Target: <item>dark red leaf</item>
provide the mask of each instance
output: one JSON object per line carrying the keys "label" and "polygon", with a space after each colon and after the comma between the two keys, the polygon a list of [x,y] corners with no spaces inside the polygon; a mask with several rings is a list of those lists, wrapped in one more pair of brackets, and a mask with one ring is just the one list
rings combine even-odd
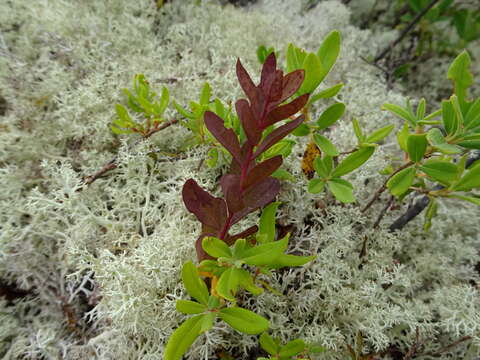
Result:
{"label": "dark red leaf", "polygon": [[241,211],[244,208],[244,204],[242,200],[242,197],[240,193],[240,176],[232,174],[223,175],[220,181],[225,200],[226,200],[228,210],[230,214]]}
{"label": "dark red leaf", "polygon": [[255,158],[257,157],[266,150],[282,139],[286,136],[302,123],[304,119],[304,115],[302,115],[297,118],[283,125],[274,130],[268,135],[266,137],[258,147],[255,152],[253,156]]}
{"label": "dark red leaf", "polygon": [[237,239],[242,239],[246,238],[251,235],[255,234],[258,230],[258,226],[255,225],[248,228],[240,233],[230,236],[230,235],[226,237],[224,241],[229,245],[233,245]]}
{"label": "dark red leaf", "polygon": [[242,159],[240,155],[240,145],[237,137],[234,131],[230,129],[225,128],[223,119],[222,119],[213,112],[207,111],[205,114],[205,124],[207,128],[218,141],[230,152],[233,157],[238,163],[242,163]]}
{"label": "dark red leaf", "polygon": [[245,69],[241,63],[239,59],[237,61],[236,68],[236,72],[238,80],[244,92],[252,104],[254,103],[257,96],[257,92],[258,92],[257,88],[251,79],[248,73]]}
{"label": "dark red leaf", "polygon": [[256,165],[248,174],[245,182],[242,188],[247,189],[261,182],[268,177],[281,166],[283,160],[281,155],[273,157],[262,162]]}
{"label": "dark red leaf", "polygon": [[247,100],[241,99],[236,102],[236,110],[241,122],[243,128],[247,136],[249,143],[253,146],[257,145],[262,135],[262,131],[258,127],[258,121],[254,116]]}
{"label": "dark red leaf", "polygon": [[224,200],[213,196],[201,188],[194,179],[190,179],[183,185],[182,195],[185,205],[190,212],[194,214],[201,223],[213,229],[220,231],[223,227],[227,218],[227,207]]}
{"label": "dark red leaf", "polygon": [[280,182],[276,179],[269,177],[264,180],[260,183],[246,191],[243,195],[243,199],[245,206],[239,213],[235,213],[232,219],[232,225],[242,219],[243,217],[259,208],[264,206],[268,204],[274,200],[280,190]]}
{"label": "dark red leaf", "polygon": [[[275,77],[273,82],[269,90],[268,98],[270,103],[277,104],[277,102],[281,99],[283,92],[283,73],[281,70],[277,70],[275,74]],[[269,111],[270,109],[266,110]]]}
{"label": "dark red leaf", "polygon": [[279,121],[286,119],[295,114],[303,108],[307,102],[310,94],[305,94],[301,96],[284,105],[282,105],[274,109],[267,115],[266,122],[263,124],[261,124],[263,129]]}
{"label": "dark red leaf", "polygon": [[276,74],[276,58],[274,53],[272,52],[267,58],[264,63],[262,69],[261,76],[261,80],[259,86],[262,90],[264,94],[270,94],[270,89],[272,85],[275,80]]}
{"label": "dark red leaf", "polygon": [[296,70],[286,75],[283,79],[283,89],[281,98],[280,102],[282,102],[286,100],[296,92],[300,87],[303,82],[304,78],[304,70]]}

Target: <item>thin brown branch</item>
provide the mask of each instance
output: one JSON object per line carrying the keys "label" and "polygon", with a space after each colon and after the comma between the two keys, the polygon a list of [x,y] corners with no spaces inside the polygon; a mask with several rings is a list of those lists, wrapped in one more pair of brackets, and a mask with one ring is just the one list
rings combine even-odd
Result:
{"label": "thin brown branch", "polygon": [[387,178],[382,186],[376,192],[372,198],[367,205],[360,211],[363,213],[367,211],[380,196],[387,188],[387,184],[390,179],[399,172],[412,165],[414,163],[411,161],[409,161],[397,169]]}
{"label": "thin brown branch", "polygon": [[439,0],[432,0],[422,11],[418,13],[396,39],[376,57],[373,61],[376,63],[386,56],[398,43],[402,41],[405,36],[410,32],[421,19]]}
{"label": "thin brown branch", "polygon": [[[116,168],[117,168],[117,156],[116,156],[104,165],[100,170],[93,174],[88,176],[84,177],[84,184],[87,186],[91,184],[101,177],[106,173]],[[147,132],[143,134],[143,138],[135,142],[135,146],[136,145],[143,140],[148,138],[160,131],[178,122],[179,120],[175,119],[168,122],[166,122],[159,126],[157,125],[152,128]],[[76,190],[81,192],[85,187],[81,187]]]}
{"label": "thin brown branch", "polygon": [[421,355],[434,356],[438,356],[455,347],[466,341],[468,341],[472,339],[472,337],[470,336],[464,336],[458,340],[444,347],[439,350],[434,352],[429,352]]}
{"label": "thin brown branch", "polygon": [[385,215],[392,204],[395,198],[393,195],[391,195],[389,200],[385,206],[382,210],[377,218],[377,219],[374,224],[373,227],[375,230],[378,227],[381,221]]}

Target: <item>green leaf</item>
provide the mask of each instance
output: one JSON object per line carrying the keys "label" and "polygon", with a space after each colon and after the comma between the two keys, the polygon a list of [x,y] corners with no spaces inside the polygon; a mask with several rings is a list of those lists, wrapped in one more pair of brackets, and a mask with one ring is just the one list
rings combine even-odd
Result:
{"label": "green leaf", "polygon": [[401,149],[405,152],[408,152],[407,145],[407,140],[409,136],[409,128],[407,123],[405,123],[401,130],[397,133],[397,140]]}
{"label": "green leaf", "polygon": [[410,159],[415,162],[418,162],[422,160],[427,148],[428,144],[426,137],[426,134],[411,134],[407,140],[407,148]]}
{"label": "green leaf", "polygon": [[259,295],[263,292],[262,288],[256,286],[251,275],[248,271],[238,268],[234,267],[230,267],[225,271],[221,275],[216,287],[216,290],[219,295],[228,300],[234,302],[236,301],[235,296],[240,286],[255,295]]}
{"label": "green leaf", "polygon": [[338,200],[344,203],[348,203],[355,202],[355,198],[353,194],[353,186],[348,181],[338,178],[333,178],[326,183],[329,189],[335,197]]}
{"label": "green leaf", "polygon": [[473,189],[474,188],[480,187],[480,165],[479,167],[477,163],[476,167],[475,164],[470,170],[465,173],[458,183],[457,183],[453,186],[453,190],[458,191],[469,191]]}
{"label": "green leaf", "polygon": [[457,144],[465,148],[472,149],[480,149],[480,133],[478,134],[470,135],[463,137],[461,141]]}
{"label": "green leaf", "polygon": [[304,60],[302,67],[305,71],[305,77],[303,82],[299,90],[298,94],[301,95],[307,93],[311,93],[317,88],[321,81],[323,72],[322,67],[320,60],[316,55],[312,53],[308,53]]}
{"label": "green leaf", "polygon": [[228,300],[234,302],[236,301],[235,296],[241,279],[241,272],[242,270],[235,267],[230,267],[223,272],[219,279],[215,289],[219,295]]}
{"label": "green leaf", "polygon": [[276,258],[277,257],[284,253],[288,245],[289,233],[283,239],[271,242],[256,246],[244,252],[244,256],[242,259],[246,264],[250,265],[263,266],[267,266],[274,263]]}
{"label": "green leaf", "polygon": [[454,110],[453,105],[450,98],[450,100],[446,100],[442,101],[442,121],[447,134],[451,135],[455,134],[459,127],[459,123]]}
{"label": "green leaf", "polygon": [[197,314],[205,312],[207,310],[207,306],[193,301],[185,300],[177,300],[176,303],[176,307],[177,311],[178,311],[185,314]]}
{"label": "green leaf", "polygon": [[319,100],[333,97],[338,94],[344,85],[343,83],[340,83],[329,88],[321,91],[310,98],[308,102],[308,106]]}
{"label": "green leaf", "polygon": [[270,176],[281,180],[289,181],[294,183],[297,182],[297,178],[290,173],[284,169],[278,169]]}
{"label": "green leaf", "polygon": [[456,195],[450,195],[449,197],[457,198],[462,200],[470,202],[479,206],[480,206],[480,197],[464,196],[458,195],[454,194]]}
{"label": "green leaf", "polygon": [[202,89],[200,96],[200,104],[202,105],[206,105],[210,102],[211,94],[211,88],[208,82],[206,82]]}
{"label": "green leaf", "polygon": [[116,104],[115,106],[116,112],[119,118],[122,122],[122,127],[128,127],[125,125],[135,124],[128,113],[127,109],[122,105],[120,104]]}
{"label": "green leaf", "polygon": [[389,179],[387,183],[387,187],[393,195],[398,197],[406,192],[412,184],[414,180],[416,171],[414,167],[409,167],[402,170]]}
{"label": "green leaf", "polygon": [[360,145],[365,141],[365,137],[362,131],[358,121],[356,118],[353,118],[352,121],[354,132]]}
{"label": "green leaf", "polygon": [[156,114],[157,116],[162,115],[168,106],[170,97],[169,96],[169,92],[167,88],[165,87],[163,87],[162,92],[160,99],[160,103],[159,104],[157,109],[156,107]]}
{"label": "green leaf", "polygon": [[293,147],[296,143],[295,141],[291,140],[283,139],[271,147],[263,153],[262,159],[264,160],[278,155],[282,155],[283,158],[286,158],[291,152]]}
{"label": "green leaf", "polygon": [[365,142],[370,143],[375,143],[381,140],[382,140],[389,135],[394,128],[394,125],[389,125],[387,126],[382,128],[375,131],[365,139]]}
{"label": "green leaf", "polygon": [[330,174],[333,168],[333,160],[331,156],[325,156],[324,158],[318,157],[314,159],[313,165],[314,169],[321,178],[327,178]]}
{"label": "green leaf", "polygon": [[275,264],[271,266],[270,267],[270,268],[277,269],[285,267],[291,267],[302,266],[307,263],[315,259],[316,257],[315,255],[309,256],[299,256],[287,254],[282,254],[275,259]]}
{"label": "green leaf", "polygon": [[424,230],[427,231],[429,230],[432,224],[432,220],[435,215],[436,217],[438,206],[437,201],[433,198],[430,197],[430,200],[427,208],[425,213],[424,226]]}
{"label": "green leaf", "polygon": [[436,128],[431,128],[427,133],[427,140],[433,147],[439,151],[444,154],[457,154],[462,152],[461,148],[455,145],[448,144],[442,133],[440,129]]}
{"label": "green leaf", "polygon": [[467,51],[464,51],[458,55],[451,65],[447,73],[447,77],[454,82],[455,92],[461,104],[465,100],[467,88],[473,84],[473,77],[470,70],[471,61]]}
{"label": "green leaf", "polygon": [[344,114],[345,110],[345,105],[342,103],[337,103],[328,107],[321,115],[317,122],[318,129],[321,130],[326,128],[332,125]]}
{"label": "green leaf", "polygon": [[209,297],[209,293],[205,282],[201,279],[195,266],[191,261],[184,263],[182,270],[182,280],[187,291],[190,296],[194,298],[201,303],[206,305]]}
{"label": "green leaf", "polygon": [[229,258],[233,256],[232,255],[231,251],[228,245],[223,241],[215,237],[205,237],[202,241],[202,248],[211,256],[216,258],[223,257]]}
{"label": "green leaf", "polygon": [[277,209],[281,202],[274,202],[263,208],[259,223],[259,229],[256,238],[259,243],[264,243],[273,242],[275,239],[275,216]]}
{"label": "green leaf", "polygon": [[314,134],[314,140],[317,145],[326,155],[333,156],[337,156],[340,154],[339,153],[334,144],[330,142],[330,140],[324,136],[319,134]]}
{"label": "green leaf", "polygon": [[351,154],[341,161],[335,169],[332,174],[333,177],[339,177],[351,172],[356,169],[362,165],[374,154],[375,148],[371,146],[363,147]]}
{"label": "green leaf", "polygon": [[313,179],[309,181],[308,186],[308,192],[315,194],[319,193],[323,191],[325,185],[325,181],[322,179]]}
{"label": "green leaf", "polygon": [[310,128],[307,124],[303,123],[301,124],[291,133],[295,136],[305,136],[309,134],[310,134]]}
{"label": "green leaf", "polygon": [[291,357],[297,355],[306,349],[306,345],[304,341],[300,339],[296,339],[289,342],[284,346],[281,349],[279,353],[280,357]]}
{"label": "green leaf", "polygon": [[318,58],[319,58],[322,65],[321,71],[320,82],[322,81],[332,68],[336,61],[340,51],[340,47],[341,37],[339,32],[335,30],[328,34],[323,41],[317,53]]}
{"label": "green leaf", "polygon": [[472,104],[471,104],[466,114],[464,119],[465,129],[471,129],[480,126],[480,98],[479,98]]}
{"label": "green leaf", "polygon": [[417,107],[417,115],[416,113],[417,122],[423,120],[426,110],[426,100],[423,98],[422,98],[419,103]]}
{"label": "green leaf", "polygon": [[278,352],[280,348],[279,346],[274,340],[268,333],[265,332],[260,336],[259,340],[260,346],[271,355],[276,355]]}
{"label": "green leaf", "polygon": [[207,156],[206,163],[208,167],[213,168],[215,167],[218,161],[218,157],[219,155],[218,150],[215,146],[208,151]]}
{"label": "green leaf", "polygon": [[164,354],[164,360],[180,360],[184,354],[202,332],[203,322],[205,319],[206,315],[199,315],[191,318],[185,321],[180,327],[176,329],[170,337],[166,346]]}
{"label": "green leaf", "polygon": [[382,105],[382,109],[387,110],[408,122],[414,127],[416,123],[416,118],[411,112],[404,108],[400,106],[393,104],[387,104],[389,103]]}
{"label": "green leaf", "polygon": [[448,161],[442,160],[431,159],[426,161],[420,168],[420,170],[427,174],[430,178],[439,182],[444,185],[449,185],[458,178],[458,169],[456,165]]}
{"label": "green leaf", "polygon": [[234,307],[224,308],[219,311],[219,317],[223,320],[233,328],[243,333],[255,335],[265,331],[269,328],[269,321],[261,316],[251,311],[242,308]]}

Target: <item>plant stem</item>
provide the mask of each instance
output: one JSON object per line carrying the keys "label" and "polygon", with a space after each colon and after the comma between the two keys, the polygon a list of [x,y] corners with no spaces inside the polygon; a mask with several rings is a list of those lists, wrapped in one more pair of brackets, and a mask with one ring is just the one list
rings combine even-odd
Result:
{"label": "plant stem", "polygon": [[397,38],[374,59],[374,63],[376,63],[386,56],[390,52],[414,27],[427,12],[440,0],[432,0],[422,11],[417,14],[414,18],[401,33]]}
{"label": "plant stem", "polygon": [[399,172],[412,165],[413,163],[411,160],[400,167],[391,174],[385,181],[381,188],[379,188],[367,205],[361,210],[362,213],[366,212],[387,188],[387,184],[390,179]]}

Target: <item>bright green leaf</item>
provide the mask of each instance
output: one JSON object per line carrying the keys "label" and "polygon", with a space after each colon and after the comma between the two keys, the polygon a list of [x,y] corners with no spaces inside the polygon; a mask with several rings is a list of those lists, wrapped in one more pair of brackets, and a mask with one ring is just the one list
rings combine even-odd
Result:
{"label": "bright green leaf", "polygon": [[299,94],[312,93],[317,87],[320,83],[322,79],[323,70],[322,69],[322,65],[319,58],[313,53],[308,53],[304,60],[302,67],[305,71],[305,77],[303,82],[299,90]]}
{"label": "bright green leaf", "polygon": [[389,135],[392,130],[394,129],[394,125],[389,125],[387,126],[382,128],[375,131],[371,134],[365,139],[365,142],[370,143],[375,143],[382,140]]}
{"label": "bright green leaf", "polygon": [[398,197],[406,192],[412,184],[414,180],[416,171],[414,167],[409,167],[402,170],[389,179],[387,183],[387,187],[393,195]]}
{"label": "bright green leaf", "polygon": [[291,357],[297,355],[306,349],[306,345],[304,341],[300,339],[296,339],[289,342],[284,346],[281,349],[279,353],[280,357]]}
{"label": "bright green leaf", "polygon": [[275,237],[275,216],[277,209],[281,202],[274,202],[263,208],[259,223],[259,228],[256,239],[260,243],[266,243],[274,241]]}
{"label": "bright green leaf", "polygon": [[387,104],[389,103],[382,105],[382,109],[387,110],[408,122],[413,126],[415,126],[416,122],[416,118],[411,112],[404,108],[400,106],[393,104]]}
{"label": "bright green leaf", "polygon": [[325,185],[325,181],[322,179],[313,179],[309,181],[308,186],[308,192],[315,194],[319,193],[323,191]]}
{"label": "bright green leaf", "polygon": [[255,335],[265,331],[269,328],[269,321],[261,316],[251,311],[242,308],[234,307],[224,308],[219,311],[219,317],[232,327],[238,331],[243,333]]}
{"label": "bright green leaf", "polygon": [[314,169],[320,177],[325,178],[327,178],[330,174],[333,168],[333,160],[331,156],[326,156],[323,158],[319,157],[315,158],[314,162],[313,163]]}
{"label": "bright green leaf", "polygon": [[227,244],[223,241],[215,237],[205,237],[202,241],[202,248],[211,256],[216,257],[214,258],[224,257],[228,258],[232,256],[231,250]]}
{"label": "bright green leaf", "polygon": [[427,133],[427,140],[433,147],[439,151],[444,154],[457,154],[461,152],[461,148],[457,146],[452,144],[448,144],[442,133],[440,129],[436,128],[431,128]]}
{"label": "bright green leaf", "polygon": [[166,346],[164,354],[164,360],[180,360],[184,354],[202,332],[201,331],[205,315],[199,315],[191,318],[185,321],[180,327],[176,329],[170,337]]}
{"label": "bright green leaf", "polygon": [[447,75],[448,79],[452,80],[454,82],[455,92],[459,99],[460,103],[461,103],[465,100],[467,88],[473,84],[473,77],[470,72],[470,68],[471,62],[468,52],[464,50],[463,52],[458,55],[449,68]]}
{"label": "bright green leaf", "polygon": [[321,130],[326,128],[332,125],[344,114],[345,110],[345,105],[342,103],[337,103],[328,107],[321,115],[317,122],[318,129]]}
{"label": "bright green leaf", "polygon": [[411,134],[407,140],[407,148],[410,159],[415,162],[418,162],[422,160],[427,148],[428,144],[426,137],[426,134]]}
{"label": "bright green leaf", "polygon": [[329,139],[322,135],[318,134],[314,134],[314,140],[317,145],[326,155],[333,156],[338,156],[339,154],[338,150],[337,149],[333,143],[331,143]]}
{"label": "bright green leaf", "polygon": [[355,202],[355,198],[353,194],[353,186],[348,181],[338,178],[333,178],[326,183],[329,189],[335,197],[338,200],[344,203],[348,203]]}
{"label": "bright green leaf", "polygon": [[176,309],[180,312],[186,314],[197,314],[205,312],[207,309],[206,305],[198,303],[193,301],[185,300],[177,300],[176,303]]}
{"label": "bright green leaf", "polygon": [[448,161],[442,160],[432,159],[426,161],[420,168],[420,170],[427,174],[430,178],[439,182],[444,185],[448,185],[453,181],[457,180],[458,176],[458,169],[456,165]]}
{"label": "bright green leaf", "polygon": [[182,270],[182,280],[187,291],[190,296],[194,298],[201,303],[206,305],[209,297],[209,293],[205,282],[201,279],[195,266],[191,261],[184,263]]}
{"label": "bright green leaf", "polygon": [[375,148],[369,146],[367,147],[363,147],[351,154],[341,161],[335,169],[332,174],[333,177],[339,177],[351,172],[356,169],[362,165],[374,154]]}
{"label": "bright green leaf", "polygon": [[318,58],[319,58],[322,65],[320,80],[320,83],[329,72],[335,63],[340,51],[340,47],[341,37],[339,32],[335,30],[328,34],[323,41],[317,53]]}
{"label": "bright green leaf", "polygon": [[280,348],[279,346],[274,340],[268,333],[265,332],[260,336],[259,341],[261,347],[271,355],[276,355],[278,352]]}
{"label": "bright green leaf", "polygon": [[344,84],[340,82],[340,84],[335,85],[327,89],[323,90],[316,94],[311,97],[308,102],[308,106],[314,103],[319,100],[333,97],[339,93],[339,92],[342,88]]}
{"label": "bright green leaf", "polygon": [[474,166],[464,174],[458,183],[457,183],[453,186],[453,190],[460,191],[469,191],[473,189],[474,188],[480,187],[480,166],[476,165],[478,166]]}

